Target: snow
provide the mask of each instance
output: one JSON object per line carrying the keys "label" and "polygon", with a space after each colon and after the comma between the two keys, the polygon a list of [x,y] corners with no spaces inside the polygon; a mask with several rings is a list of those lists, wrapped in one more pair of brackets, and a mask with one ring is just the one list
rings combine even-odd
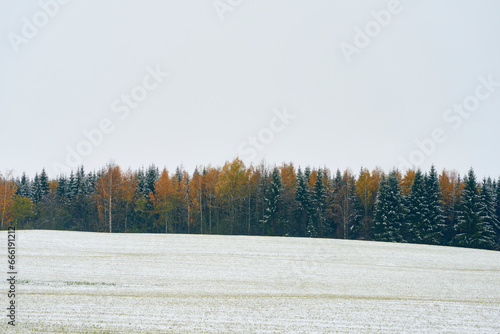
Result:
{"label": "snow", "polygon": [[[451,332],[456,333],[500,333],[500,252],[446,247],[323,239],[229,236],[116,234],[52,231],[17,231],[18,289],[18,325],[13,332],[22,333],[220,333],[328,333],[336,332],[377,333]],[[6,233],[2,231],[1,253],[6,255]],[[4,292],[0,298],[0,307],[7,307],[7,296]],[[8,331],[5,315],[0,331]],[[7,291],[7,282],[2,279],[2,290]]]}

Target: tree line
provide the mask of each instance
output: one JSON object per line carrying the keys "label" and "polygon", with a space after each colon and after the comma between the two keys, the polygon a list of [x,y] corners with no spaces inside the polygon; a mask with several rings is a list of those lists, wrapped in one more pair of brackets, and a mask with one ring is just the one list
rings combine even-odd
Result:
{"label": "tree line", "polygon": [[386,173],[379,168],[371,170],[362,168],[356,176],[349,170],[332,172],[327,168],[297,168],[291,163],[273,167],[263,164],[247,167],[238,158],[220,167],[204,166],[196,168],[192,175],[179,166],[173,173],[154,165],[134,171],[123,170],[112,162],[98,171],[86,172],[82,166],[76,171],[50,180],[44,169],[32,179],[25,174],[15,178],[12,174],[0,175],[0,216],[2,229],[12,226],[22,229],[51,229],[102,232],[227,234],[335,238],[446,245],[500,250],[500,180],[484,179],[479,181],[472,168],[463,178],[455,171],[443,170],[439,175],[433,166],[428,172],[411,169],[403,173],[397,169]]}

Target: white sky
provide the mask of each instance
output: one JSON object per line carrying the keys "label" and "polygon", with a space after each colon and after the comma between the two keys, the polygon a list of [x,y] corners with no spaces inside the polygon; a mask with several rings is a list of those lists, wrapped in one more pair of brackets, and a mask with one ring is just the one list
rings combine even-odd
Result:
{"label": "white sky", "polygon": [[[500,177],[500,112],[500,86],[479,104],[478,108],[455,129],[442,118],[446,110],[474,93],[481,77],[500,82],[500,1],[400,1],[400,12],[348,63],[341,50],[341,43],[354,44],[355,31],[373,23],[372,11],[387,10],[389,1],[315,0],[248,1],[224,0],[219,2],[236,4],[220,18],[211,1],[117,0],[104,2],[75,0],[63,5],[33,37],[25,39],[15,52],[12,41],[14,34],[23,37],[23,16],[33,23],[35,17],[43,23],[44,15],[38,1],[3,1],[0,6],[0,171],[14,169],[16,176],[25,171],[31,175],[45,167],[51,177],[56,176],[55,161],[65,165],[69,147],[74,149],[86,139],[82,131],[97,128],[102,120],[108,118],[114,129],[81,160],[87,170],[100,168],[112,159],[121,166],[135,168],[153,163],[171,170],[181,164],[191,171],[199,164],[221,165],[239,155],[247,162],[265,160],[270,163],[293,162],[298,165],[326,166],[332,169],[350,167],[357,173],[360,167],[380,166],[386,170],[400,165],[400,156],[406,159],[418,148],[413,141],[430,138],[432,130],[440,127],[446,137],[420,165],[426,169],[433,163],[440,168],[456,169],[463,174],[472,165],[480,176]],[[123,119],[112,111],[111,103],[141,84],[150,66],[171,74]],[[284,109],[295,116],[254,158],[238,149],[251,136],[255,136],[272,122],[275,109]]]}

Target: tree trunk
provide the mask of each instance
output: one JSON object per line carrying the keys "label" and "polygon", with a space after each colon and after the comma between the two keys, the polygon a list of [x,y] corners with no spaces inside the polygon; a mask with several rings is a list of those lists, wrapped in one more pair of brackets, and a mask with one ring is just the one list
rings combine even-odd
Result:
{"label": "tree trunk", "polygon": [[200,187],[200,218],[200,234],[203,234],[203,211],[202,200],[202,196],[201,185]]}
{"label": "tree trunk", "polygon": [[247,234],[250,235],[250,229],[251,213],[251,203],[250,190],[248,193],[248,229]]}
{"label": "tree trunk", "polygon": [[209,234],[212,234],[212,215],[211,211],[212,207],[212,195],[210,194],[209,211]]}
{"label": "tree trunk", "polygon": [[110,176],[109,193],[110,198],[109,201],[109,233],[112,233],[112,170],[110,170]]}

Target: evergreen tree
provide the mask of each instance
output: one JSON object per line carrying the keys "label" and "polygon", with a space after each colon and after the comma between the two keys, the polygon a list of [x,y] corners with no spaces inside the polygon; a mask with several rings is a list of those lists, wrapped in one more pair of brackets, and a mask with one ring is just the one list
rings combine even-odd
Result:
{"label": "evergreen tree", "polygon": [[31,185],[29,180],[24,171],[21,178],[17,183],[16,195],[23,197],[31,198],[32,196]]}
{"label": "evergreen tree", "polygon": [[426,186],[424,176],[419,168],[415,173],[415,175],[407,201],[408,215],[407,219],[408,225],[408,232],[407,241],[417,243],[423,243],[424,241],[427,228],[430,224],[428,219],[429,215],[428,210],[429,210],[428,206]]}
{"label": "evergreen tree", "polygon": [[[499,219],[500,221],[500,177],[496,183],[495,181],[495,210],[497,219]],[[499,225],[499,230],[496,231],[497,237],[497,249],[500,250],[500,227]]]}
{"label": "evergreen tree", "polygon": [[310,216],[309,214],[311,210],[310,195],[310,190],[306,178],[299,167],[296,178],[296,186],[295,197],[296,201],[295,212],[295,216],[299,226],[300,232],[300,236],[304,236],[309,235],[308,230],[310,223]]}
{"label": "evergreen tree", "polygon": [[[143,196],[144,196],[146,189],[147,189],[146,184],[146,179],[143,166],[138,170],[137,174],[138,184],[137,188],[137,192]],[[178,167],[176,171],[176,177],[177,175],[179,182],[178,180],[179,183],[182,178],[182,175]],[[180,179],[179,177],[180,175]]]}
{"label": "evergreen tree", "polygon": [[493,183],[491,179],[483,180],[481,188],[481,198],[485,211],[483,218],[484,224],[488,226],[493,232],[493,239],[495,244],[496,245],[492,248],[499,249],[500,224],[498,218],[496,211],[496,197],[495,188]]}
{"label": "evergreen tree", "polygon": [[399,242],[404,241],[401,235],[401,229],[404,218],[404,212],[403,199],[400,188],[396,171],[392,171],[387,178],[383,177],[380,186],[375,205],[374,224],[374,239],[380,241]]}
{"label": "evergreen tree", "polygon": [[143,192],[147,198],[149,198],[149,194],[152,193],[154,194],[155,190],[155,184],[159,179],[159,174],[160,176],[159,170],[155,165],[151,165],[147,170],[145,175]]}
{"label": "evergreen tree", "polygon": [[281,194],[283,189],[282,184],[280,173],[278,168],[274,168],[272,173],[272,177],[270,186],[267,192],[265,199],[266,207],[263,222],[263,230],[266,235],[277,235],[278,230],[281,226],[283,222],[281,218]]}
{"label": "evergreen tree", "polygon": [[66,205],[69,203],[70,197],[70,185],[67,178],[62,175],[58,177],[57,182],[57,186],[56,188],[58,197],[60,202]]}
{"label": "evergreen tree", "polygon": [[32,199],[33,203],[37,203],[41,201],[43,194],[42,187],[40,181],[40,179],[38,173],[36,173],[32,185],[32,189],[31,193],[32,195]]}
{"label": "evergreen tree", "polygon": [[479,187],[472,167],[464,180],[465,186],[462,193],[457,216],[456,233],[454,240],[455,245],[464,247],[479,248],[493,249],[495,245],[494,238],[494,232],[491,227],[487,222],[486,212],[486,208],[479,192]]}
{"label": "evergreen tree", "polygon": [[425,194],[426,214],[427,212],[426,220],[427,224],[422,235],[422,242],[428,244],[432,244],[436,245],[440,243],[443,237],[443,231],[445,227],[444,219],[441,201],[441,193],[438,176],[434,166],[432,166],[429,175],[425,179],[426,192]]}
{"label": "evergreen tree", "polygon": [[73,176],[71,180],[71,184],[69,185],[72,198],[71,205],[71,210],[72,218],[71,225],[73,229],[80,230],[89,230],[89,219],[88,215],[89,209],[89,197],[87,191],[87,180],[83,165],[81,166]]}
{"label": "evergreen tree", "polygon": [[86,188],[87,187],[85,171],[83,166],[81,166],[77,171],[73,178],[71,183],[70,185],[72,196],[76,197],[85,195],[87,193]]}
{"label": "evergreen tree", "polygon": [[45,169],[43,169],[40,175],[40,187],[42,196],[42,200],[49,192],[50,186],[50,183],[47,175]]}
{"label": "evergreen tree", "polygon": [[322,170],[318,170],[317,174],[317,178],[314,184],[311,203],[312,211],[311,223],[308,229],[309,236],[314,237],[325,237],[326,207],[326,193],[325,188],[323,182],[323,175]]}

